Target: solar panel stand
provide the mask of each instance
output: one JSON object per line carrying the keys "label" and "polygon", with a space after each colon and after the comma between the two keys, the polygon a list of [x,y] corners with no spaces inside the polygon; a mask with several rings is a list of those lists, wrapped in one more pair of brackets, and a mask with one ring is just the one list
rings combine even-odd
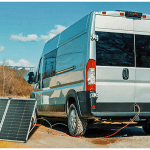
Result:
{"label": "solar panel stand", "polygon": [[29,130],[29,134],[30,134],[36,125],[35,115],[34,117],[35,111],[32,117],[34,124],[33,122],[34,125],[30,131]]}
{"label": "solar panel stand", "polygon": [[[34,117],[34,114],[35,114],[36,104],[37,104],[37,101],[35,102],[34,109],[33,113],[32,113],[32,118],[31,117],[30,126],[29,126],[28,133],[27,133],[26,141],[25,142],[27,142],[29,134],[30,134],[34,127],[36,126],[36,122]],[[32,129],[30,130],[32,119],[33,118],[35,124]],[[29,130],[30,130],[30,131]]]}

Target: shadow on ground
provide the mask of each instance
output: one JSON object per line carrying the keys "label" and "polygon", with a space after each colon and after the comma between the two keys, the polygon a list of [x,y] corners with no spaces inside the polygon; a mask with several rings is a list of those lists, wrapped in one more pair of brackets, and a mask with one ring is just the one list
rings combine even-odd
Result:
{"label": "shadow on ground", "polygon": [[[34,133],[38,130],[39,126],[35,126],[29,135],[28,140],[29,140]],[[31,128],[32,130],[32,127]]]}
{"label": "shadow on ground", "polygon": [[[90,128],[88,128],[84,136],[86,138],[98,138],[110,135],[112,134],[121,128],[122,127],[113,127],[115,126],[111,127],[112,126],[105,128],[106,127],[100,128],[92,128],[90,125]],[[118,137],[123,137],[140,136],[148,136],[141,127],[126,127],[116,134],[117,135],[112,136],[113,138]],[[67,118],[58,118],[58,117],[56,118],[52,117],[54,118],[47,118],[47,121],[49,121],[51,125],[58,123],[61,123],[67,125]],[[69,136],[70,136],[69,134],[68,127],[63,125],[58,124],[58,125],[53,126],[53,129],[64,133],[68,135]],[[50,126],[47,122],[42,120],[42,121],[38,122],[41,124],[47,127],[51,127]],[[39,128],[37,126],[31,133],[29,137],[30,138],[34,132]]]}

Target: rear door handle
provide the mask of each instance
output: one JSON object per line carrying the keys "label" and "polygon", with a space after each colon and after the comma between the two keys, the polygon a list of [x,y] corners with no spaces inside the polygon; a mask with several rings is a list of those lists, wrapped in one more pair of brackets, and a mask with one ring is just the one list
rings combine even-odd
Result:
{"label": "rear door handle", "polygon": [[122,72],[122,76],[124,80],[128,80],[129,76],[129,72],[128,68],[124,68]]}

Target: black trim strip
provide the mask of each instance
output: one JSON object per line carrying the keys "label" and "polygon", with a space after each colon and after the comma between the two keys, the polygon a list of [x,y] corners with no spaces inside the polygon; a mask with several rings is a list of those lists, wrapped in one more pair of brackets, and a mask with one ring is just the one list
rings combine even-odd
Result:
{"label": "black trim strip", "polygon": [[[81,32],[79,33],[78,36],[70,40],[70,41],[66,42],[67,40],[65,41],[64,44],[62,44],[62,45],[60,44],[60,46],[56,48],[59,49],[61,47],[65,45],[78,38],[81,36],[87,33],[86,31],[83,31],[83,33]],[[81,35],[80,33],[82,33]],[[66,42],[66,43],[65,42]]]}
{"label": "black trim strip", "polygon": [[[138,113],[136,112],[92,112],[93,116],[100,117],[132,117],[136,115]],[[150,112],[141,112],[139,115],[139,117],[150,117]]]}
{"label": "black trim strip", "polygon": [[63,73],[68,71],[73,70],[77,67],[75,66],[68,68],[61,71],[59,71],[55,74],[58,74]]}
{"label": "black trim strip", "polygon": [[96,112],[134,112],[134,103],[132,102],[133,103],[125,102],[103,102],[99,103],[96,103]]}
{"label": "black trim strip", "polygon": [[96,103],[96,112],[132,112],[136,111],[135,108],[134,103],[135,105],[135,103],[139,105],[141,113],[142,112],[150,112],[150,103],[146,102],[144,103],[143,101],[142,103],[138,102],[130,102],[132,103],[126,102],[121,102],[123,103],[119,102],[106,102],[108,103],[104,102],[100,102],[102,103]]}

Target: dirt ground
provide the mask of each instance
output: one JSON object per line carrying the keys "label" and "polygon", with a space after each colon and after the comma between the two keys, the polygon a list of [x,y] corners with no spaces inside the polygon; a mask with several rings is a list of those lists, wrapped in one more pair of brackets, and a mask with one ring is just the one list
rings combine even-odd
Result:
{"label": "dirt ground", "polygon": [[150,136],[145,133],[141,127],[128,127],[122,130],[114,136],[109,138],[101,138],[101,137],[112,134],[113,133],[119,129],[119,127],[116,127],[104,129],[96,129],[92,128],[88,129],[84,137],[71,137],[69,134],[67,126],[59,125],[54,126],[51,130],[47,125],[45,126],[41,125],[37,125],[34,129],[30,134],[27,142],[26,143],[12,142],[4,141],[0,141],[0,148],[150,148]]}

